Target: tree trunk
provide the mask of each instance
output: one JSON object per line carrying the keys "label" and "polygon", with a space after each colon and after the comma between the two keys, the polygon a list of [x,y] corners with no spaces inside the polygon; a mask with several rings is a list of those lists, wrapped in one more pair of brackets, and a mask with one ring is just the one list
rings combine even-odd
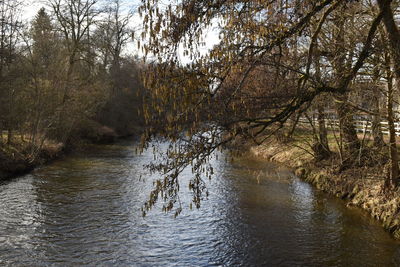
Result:
{"label": "tree trunk", "polygon": [[378,148],[380,148],[384,146],[383,133],[382,135],[381,127],[380,122],[381,124],[380,105],[380,96],[379,87],[376,85],[374,85],[373,92],[373,100],[372,98],[373,112],[375,113],[372,117],[372,129],[373,145]]}
{"label": "tree trunk", "polygon": [[[318,102],[317,105],[317,112],[318,130],[317,137],[313,149],[316,160],[321,160],[326,159],[330,157],[331,153],[329,146],[327,135],[327,131],[325,123],[325,119],[324,108],[323,104],[325,103]],[[315,67],[315,75],[318,80],[321,79],[321,68],[320,64],[319,57],[315,57],[313,61],[314,61]],[[315,50],[317,49],[318,45],[316,42],[315,46]]]}
{"label": "tree trunk", "polygon": [[372,108],[374,115],[372,115],[372,129],[371,129],[373,140],[373,146],[380,149],[381,148],[385,145],[381,128],[381,121],[382,121],[380,109],[381,91],[380,93],[379,81],[380,77],[379,72],[379,66],[378,65],[380,61],[379,57],[377,57],[376,60],[376,65],[373,74],[372,98],[371,100]]}
{"label": "tree trunk", "polygon": [[[377,0],[380,9],[383,14],[383,21],[389,42],[389,48],[391,60],[386,55],[385,58],[388,76],[388,102],[387,106],[388,110],[388,118],[390,138],[390,146],[391,172],[385,183],[386,188],[391,187],[397,187],[399,182],[399,176],[398,155],[396,143],[396,137],[393,114],[393,90],[400,87],[400,32],[396,24],[391,6],[392,0]],[[391,66],[393,69],[393,74],[392,76]]]}
{"label": "tree trunk", "polygon": [[390,49],[390,53],[392,58],[394,75],[396,79],[396,83],[400,83],[400,32],[398,28],[394,19],[394,15],[390,5],[393,0],[378,0],[378,2],[380,9],[383,13],[383,20],[385,28],[389,41]]}
{"label": "tree trunk", "polygon": [[11,82],[8,87],[9,92],[8,99],[8,113],[7,122],[8,130],[7,128],[8,133],[8,137],[7,142],[8,145],[11,145],[13,137],[13,129],[14,117],[13,119],[14,111],[14,93]]}
{"label": "tree trunk", "polygon": [[344,156],[344,161],[350,161],[355,158],[359,151],[361,145],[359,140],[357,134],[356,130],[354,126],[353,112],[347,102],[348,97],[347,94],[343,94],[336,97],[339,103],[335,106],[338,114],[340,131],[343,140]]}
{"label": "tree trunk", "polygon": [[385,182],[385,188],[391,188],[396,187],[398,184],[399,175],[398,154],[396,142],[396,135],[394,122],[393,109],[393,80],[392,75],[390,72],[388,75],[388,90],[387,95],[388,93],[387,106],[387,115],[389,131],[389,151],[390,157],[391,171],[387,178]]}
{"label": "tree trunk", "polygon": [[[355,160],[361,146],[355,127],[354,128],[353,112],[352,108],[348,104],[348,94],[345,93],[336,95],[337,104],[336,105],[336,109],[339,119],[340,132],[343,142],[343,148],[344,152],[342,164],[349,164]],[[338,16],[335,22],[338,28],[334,29],[333,35],[335,38],[336,51],[335,52],[336,55],[333,60],[333,66],[335,75],[336,83],[340,84],[346,75],[348,69],[345,67],[351,65],[348,61],[346,64],[345,34],[345,20],[348,19],[344,16]],[[343,5],[343,12],[345,12],[344,7]]]}
{"label": "tree trunk", "polygon": [[325,124],[325,119],[324,110],[322,105],[318,105],[318,118],[317,116],[318,121],[319,137],[319,141],[322,146],[323,147],[325,156],[329,156],[331,153],[329,146],[327,135],[327,130]]}
{"label": "tree trunk", "polygon": [[314,143],[312,146],[313,151],[314,155],[316,161],[320,161],[329,158],[331,154],[329,147],[327,135],[327,130],[325,126],[325,118],[324,113],[323,106],[319,103],[317,107],[317,118],[318,128],[314,128]]}
{"label": "tree trunk", "polygon": [[11,145],[13,137],[13,132],[11,128],[10,127],[7,131],[7,144],[10,145]]}

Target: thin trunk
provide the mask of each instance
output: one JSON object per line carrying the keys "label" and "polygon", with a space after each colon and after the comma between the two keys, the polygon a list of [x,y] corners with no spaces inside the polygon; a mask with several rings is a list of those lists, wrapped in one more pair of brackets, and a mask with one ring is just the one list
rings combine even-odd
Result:
{"label": "thin trunk", "polygon": [[58,124],[57,128],[59,132],[57,134],[58,141],[65,143],[70,133],[69,128],[67,125],[67,122],[70,118],[71,114],[67,114],[67,110],[69,95],[72,85],[72,80],[74,72],[75,62],[76,52],[75,54],[74,50],[70,56],[69,61],[64,88],[63,96],[62,98],[61,107],[58,116]]}
{"label": "thin trunk", "polygon": [[380,74],[380,70],[378,66],[380,60],[379,57],[376,57],[376,66],[373,72],[372,79],[373,79],[372,94],[371,105],[372,103],[372,110],[374,114],[373,116],[372,114],[372,129],[371,129],[373,140],[373,146],[377,148],[381,148],[385,145],[381,128],[381,121],[382,121],[380,109],[381,94],[379,84]]}
{"label": "thin trunk", "polygon": [[398,184],[399,175],[398,154],[396,142],[396,135],[394,122],[393,109],[393,78],[391,73],[388,73],[388,88],[387,111],[387,115],[389,131],[389,150],[391,166],[391,171],[387,178],[385,182],[385,187],[388,188],[396,187]]}
{"label": "thin trunk", "polygon": [[331,154],[329,147],[327,136],[327,131],[325,125],[325,117],[323,112],[323,108],[319,104],[317,111],[317,118],[318,128],[313,127],[314,138],[314,142],[312,146],[314,157],[317,162],[329,158]]}
{"label": "thin trunk", "polygon": [[302,114],[300,113],[296,114],[295,114],[291,117],[294,117],[292,121],[292,126],[291,124],[290,129],[287,133],[286,136],[286,140],[289,140],[293,135],[295,131],[300,118]]}
{"label": "thin trunk", "polygon": [[373,145],[376,147],[380,148],[384,146],[384,143],[383,136],[380,123],[381,123],[380,106],[380,93],[378,85],[374,85],[373,90],[373,97],[372,102],[374,115],[372,117],[372,129]]}
{"label": "thin trunk", "polygon": [[[336,109],[339,119],[340,134],[343,141],[344,155],[343,163],[350,163],[355,160],[361,146],[354,124],[352,108],[348,104],[348,95],[346,94],[340,94],[336,96],[337,102]],[[345,24],[346,16],[340,15],[336,20],[337,32],[334,32],[336,46],[335,57],[333,60],[333,65],[336,78],[336,83],[339,85],[346,75],[347,70],[346,66],[350,65],[346,61],[345,36]],[[342,7],[344,10],[345,6]]]}
{"label": "thin trunk", "polygon": [[324,109],[322,105],[318,105],[318,121],[319,137],[319,141],[323,148],[327,156],[329,156],[331,153],[329,146],[327,135],[327,130],[325,124],[325,118]]}
{"label": "thin trunk", "polygon": [[13,123],[14,121],[12,117],[13,117],[14,98],[14,93],[12,88],[11,79],[9,82],[9,86],[8,91],[9,89],[8,102],[8,115],[7,122],[8,130],[7,128],[8,135],[7,144],[10,145],[11,145],[13,137]]}
{"label": "thin trunk", "polygon": [[[323,103],[318,103],[317,106],[317,114],[318,128],[318,132],[313,149],[315,155],[316,161],[321,160],[329,158],[331,154],[328,141],[324,110]],[[321,68],[318,56],[314,58],[315,70],[315,74],[318,81],[321,77]],[[315,46],[317,49],[317,44]]]}
{"label": "thin trunk", "polygon": [[396,79],[396,83],[400,83],[400,31],[398,28],[394,19],[394,15],[392,10],[391,5],[392,0],[378,0],[378,2],[380,9],[383,13],[383,20],[385,28],[389,42],[390,48],[390,52],[392,59],[393,64],[394,62],[393,69],[394,75]]}
{"label": "thin trunk", "polygon": [[65,84],[64,88],[64,92],[62,100],[62,101],[63,108],[68,99],[71,85],[73,72],[74,70],[76,53],[74,52],[70,55],[68,67],[67,71]]}
{"label": "thin trunk", "polygon": [[13,132],[11,128],[9,127],[7,131],[7,144],[10,145],[11,145],[13,137]]}
{"label": "thin trunk", "polygon": [[396,134],[394,125],[393,110],[393,90],[400,87],[400,32],[396,24],[393,11],[391,6],[392,0],[377,0],[380,9],[383,14],[383,21],[389,42],[390,60],[388,55],[385,55],[385,58],[388,77],[388,102],[387,106],[388,110],[388,118],[390,138],[390,146],[391,172],[385,183],[386,188],[392,187],[397,187],[399,183],[399,176],[398,155],[396,143]]}
{"label": "thin trunk", "polygon": [[346,94],[336,96],[339,103],[336,106],[337,114],[338,112],[340,132],[343,140],[343,144],[345,156],[345,161],[354,159],[357,154],[361,146],[360,142],[358,138],[356,130],[354,126],[353,112],[351,108],[347,103],[348,95]]}

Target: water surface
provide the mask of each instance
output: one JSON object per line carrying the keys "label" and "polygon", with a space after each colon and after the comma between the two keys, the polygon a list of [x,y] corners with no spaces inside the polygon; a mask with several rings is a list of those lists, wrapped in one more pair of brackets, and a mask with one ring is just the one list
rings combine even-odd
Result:
{"label": "water surface", "polygon": [[[0,266],[216,266],[400,266],[400,246],[375,221],[359,210],[345,208],[344,202],[315,191],[312,187],[292,176],[288,170],[278,166],[248,158],[239,159],[233,162],[214,160],[216,175],[208,184],[210,195],[199,210],[189,210],[190,194],[185,183],[181,186],[184,209],[181,215],[175,219],[172,214],[164,214],[158,206],[143,219],[140,210],[152,187],[152,179],[147,176],[143,166],[153,158],[152,152],[136,155],[133,142],[122,142],[118,144],[94,147],[87,152],[69,156],[17,179],[0,184]],[[190,172],[185,172],[182,178],[183,183],[190,177]]]}

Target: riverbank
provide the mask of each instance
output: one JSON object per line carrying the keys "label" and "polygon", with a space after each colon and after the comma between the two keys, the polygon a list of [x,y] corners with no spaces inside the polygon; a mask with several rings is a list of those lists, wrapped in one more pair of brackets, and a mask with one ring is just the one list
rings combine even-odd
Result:
{"label": "riverbank", "polygon": [[96,124],[95,127],[80,128],[79,135],[75,136],[73,141],[68,142],[67,144],[48,139],[44,140],[42,144],[34,147],[22,138],[16,138],[9,144],[0,145],[0,181],[10,179],[30,172],[36,168],[60,158],[66,154],[83,149],[88,144],[109,144],[113,143],[117,140],[127,138],[134,136],[138,136],[141,130],[139,127],[126,134],[122,135],[117,134],[114,130],[106,126]]}
{"label": "riverbank", "polygon": [[64,144],[55,142],[50,140],[45,140],[41,146],[42,147],[33,147],[21,141],[17,142],[13,142],[9,145],[0,146],[0,180],[10,179],[17,176],[27,173],[33,170],[34,168],[47,163],[59,157],[65,153],[65,148]]}
{"label": "riverbank", "polygon": [[383,186],[387,165],[355,167],[344,170],[339,170],[333,162],[329,162],[315,163],[308,151],[290,143],[284,143],[273,139],[267,143],[257,146],[250,147],[250,152],[257,157],[283,164],[292,168],[298,177],[312,184],[318,189],[340,198],[346,201],[348,207],[359,207],[369,213],[373,217],[382,223],[383,227],[391,233],[396,239],[400,239],[400,194],[399,190],[391,192],[384,192]]}

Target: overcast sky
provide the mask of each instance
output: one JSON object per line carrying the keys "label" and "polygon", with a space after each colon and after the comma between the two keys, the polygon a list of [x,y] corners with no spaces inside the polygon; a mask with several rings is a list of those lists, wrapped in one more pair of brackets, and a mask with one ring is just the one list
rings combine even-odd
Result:
{"label": "overcast sky", "polygon": [[[24,0],[24,7],[22,12],[22,16],[25,21],[30,22],[37,13],[41,7],[46,7],[46,0]],[[214,31],[210,30],[206,35],[206,39],[205,41],[206,45],[204,48],[200,49],[201,53],[205,53],[209,49],[219,42],[218,34]],[[131,27],[135,29],[139,33],[141,30],[142,20],[136,12],[134,17],[132,18]],[[124,53],[137,55],[141,56],[141,54],[137,47],[136,42],[132,42],[128,44],[128,46]],[[137,6],[140,4],[140,0],[123,0],[124,5],[127,11],[130,9],[136,10]],[[182,53],[179,53],[182,63],[186,63],[190,62],[190,58],[183,56],[183,51],[179,51]],[[111,0],[99,0],[102,2],[106,2]],[[140,35],[137,32],[136,36]]]}

